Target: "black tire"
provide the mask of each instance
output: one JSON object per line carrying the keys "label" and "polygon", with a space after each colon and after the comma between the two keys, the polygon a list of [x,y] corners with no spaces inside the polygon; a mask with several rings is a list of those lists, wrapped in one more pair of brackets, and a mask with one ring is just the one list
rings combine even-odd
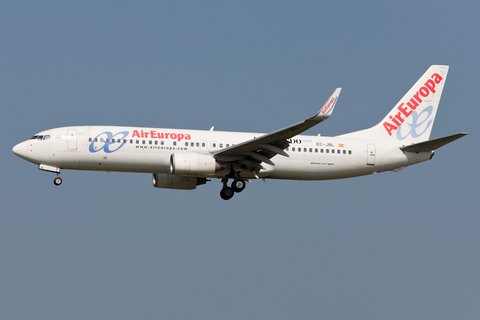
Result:
{"label": "black tire", "polygon": [[232,188],[234,192],[239,193],[243,191],[245,189],[246,185],[245,181],[241,179],[235,179],[232,183],[231,188]]}
{"label": "black tire", "polygon": [[57,186],[61,185],[62,183],[62,179],[60,177],[56,177],[54,180],[54,184]]}
{"label": "black tire", "polygon": [[232,198],[234,196],[234,192],[232,188],[226,187],[221,190],[220,195],[223,200],[228,200]]}

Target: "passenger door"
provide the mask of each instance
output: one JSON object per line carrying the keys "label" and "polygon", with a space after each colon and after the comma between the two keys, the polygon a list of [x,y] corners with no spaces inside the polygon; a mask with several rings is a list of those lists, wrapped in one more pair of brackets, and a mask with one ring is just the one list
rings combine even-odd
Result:
{"label": "passenger door", "polygon": [[76,129],[67,129],[67,149],[70,150],[77,150],[77,134]]}

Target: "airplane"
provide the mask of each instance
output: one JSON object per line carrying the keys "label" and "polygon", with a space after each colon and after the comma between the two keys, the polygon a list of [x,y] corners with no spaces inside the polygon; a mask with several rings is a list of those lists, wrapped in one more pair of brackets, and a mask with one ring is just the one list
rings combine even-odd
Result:
{"label": "airplane", "polygon": [[40,170],[57,173],[54,184],[58,186],[63,182],[60,173],[63,169],[117,172],[153,173],[153,186],[159,188],[192,190],[213,178],[219,178],[223,186],[220,193],[221,199],[228,200],[245,189],[246,184],[255,179],[322,180],[347,178],[389,171],[398,171],[408,166],[430,160],[437,149],[469,133],[461,133],[430,140],[430,135],[449,68],[444,65],[432,65],[404,96],[378,124],[367,129],[331,137],[319,135],[315,136],[300,135],[305,131],[322,122],[330,117],[338,100],[342,88],[337,88],[315,115],[301,122],[267,134],[263,133],[233,132],[206,130],[189,130],[110,126],[75,126],[50,129],[36,134],[30,139],[15,145],[13,149],[14,154],[37,165]]}

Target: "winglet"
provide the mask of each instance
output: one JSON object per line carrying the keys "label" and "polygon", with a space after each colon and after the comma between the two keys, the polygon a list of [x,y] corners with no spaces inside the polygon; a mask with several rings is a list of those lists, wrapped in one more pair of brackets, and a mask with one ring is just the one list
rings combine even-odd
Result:
{"label": "winglet", "polygon": [[338,99],[339,95],[341,91],[341,88],[337,88],[327,100],[318,113],[314,116],[310,118],[309,119],[309,120],[317,118],[318,119],[325,119],[329,117],[332,113]]}

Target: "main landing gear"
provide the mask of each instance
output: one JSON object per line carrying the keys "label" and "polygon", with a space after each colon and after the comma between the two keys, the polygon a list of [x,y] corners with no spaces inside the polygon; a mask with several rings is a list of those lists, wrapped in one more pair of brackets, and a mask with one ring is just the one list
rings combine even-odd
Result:
{"label": "main landing gear", "polygon": [[223,178],[222,180],[223,186],[222,191],[221,189],[220,195],[223,200],[227,200],[231,199],[234,195],[236,193],[238,193],[244,190],[246,186],[246,182],[243,180],[238,178],[233,181],[230,188],[228,185],[228,178]]}

